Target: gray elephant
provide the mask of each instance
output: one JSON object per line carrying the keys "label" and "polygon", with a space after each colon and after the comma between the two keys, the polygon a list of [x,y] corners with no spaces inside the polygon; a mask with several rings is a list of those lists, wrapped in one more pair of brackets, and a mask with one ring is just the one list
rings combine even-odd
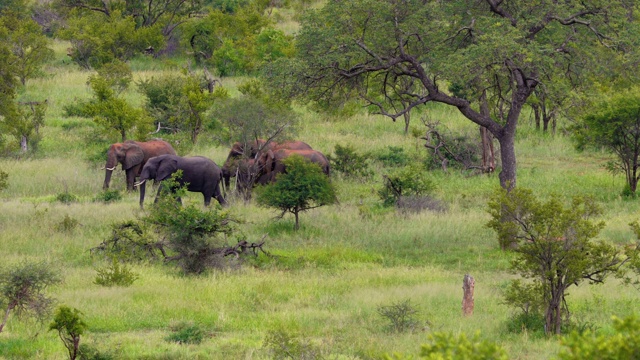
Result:
{"label": "gray elephant", "polygon": [[165,154],[176,155],[176,152],[170,144],[161,140],[156,140],[145,142],[132,141],[128,140],[123,143],[116,143],[111,145],[107,153],[106,172],[103,189],[108,189],[113,171],[120,162],[126,175],[127,190],[134,190],[134,181],[136,177],[139,177],[143,167],[148,160],[153,157]]}
{"label": "gray elephant", "polygon": [[[155,182],[161,182],[169,177],[178,170],[182,170],[182,177],[177,181],[181,186],[187,183],[187,190],[193,192],[199,192],[203,194],[205,207],[209,205],[213,196],[222,206],[227,204],[220,190],[220,183],[222,176],[222,171],[213,161],[207,158],[199,156],[189,157],[181,157],[174,155],[161,155],[149,159],[143,168],[140,177],[140,181],[134,185],[140,186],[140,207],[143,208],[147,180],[155,180]],[[155,201],[157,202],[160,194],[163,191],[160,185]]]}

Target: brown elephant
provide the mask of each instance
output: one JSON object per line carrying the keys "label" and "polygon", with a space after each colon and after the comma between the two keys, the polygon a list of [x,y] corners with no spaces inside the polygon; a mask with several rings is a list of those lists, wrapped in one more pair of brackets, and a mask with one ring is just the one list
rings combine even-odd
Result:
{"label": "brown elephant", "polygon": [[276,182],[276,176],[281,173],[286,173],[286,167],[283,160],[295,154],[299,155],[310,161],[319,165],[324,173],[328,176],[330,175],[330,166],[329,161],[325,155],[319,151],[313,150],[297,150],[282,149],[274,151],[269,151],[262,155],[258,161],[256,166],[260,169],[259,176],[265,176],[268,182]]}
{"label": "brown elephant", "polygon": [[116,143],[111,145],[107,153],[106,172],[103,189],[108,189],[113,171],[116,167],[118,163],[122,164],[122,168],[125,172],[126,176],[127,190],[134,191],[134,182],[136,177],[139,177],[141,171],[147,160],[153,157],[165,154],[176,155],[176,152],[170,144],[161,140],[155,140],[144,142],[140,142],[128,140],[123,143]]}
{"label": "brown elephant", "polygon": [[304,142],[300,141],[286,141],[278,143],[261,139],[248,143],[249,151],[245,151],[246,147],[244,143],[238,142],[234,143],[225,162],[222,167],[224,183],[225,187],[228,188],[230,183],[230,178],[235,176],[239,170],[246,169],[253,167],[256,163],[252,162],[249,165],[246,161],[249,159],[254,159],[260,157],[260,154],[270,151],[276,151],[281,149],[302,150],[312,150],[311,146]]}

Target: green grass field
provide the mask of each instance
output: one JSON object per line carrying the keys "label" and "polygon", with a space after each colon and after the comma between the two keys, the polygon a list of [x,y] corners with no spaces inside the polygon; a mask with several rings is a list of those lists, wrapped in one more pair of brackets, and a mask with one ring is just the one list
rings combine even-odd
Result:
{"label": "green grass field", "polygon": [[[264,340],[273,331],[284,331],[314,345],[328,359],[375,359],[386,353],[417,354],[431,331],[473,334],[479,331],[482,338],[501,344],[512,359],[542,359],[554,357],[560,349],[559,337],[545,337],[538,333],[510,333],[506,327],[514,311],[502,303],[501,290],[513,276],[508,270],[511,254],[500,251],[496,236],[488,227],[487,199],[498,189],[498,174],[470,176],[453,168],[446,174],[437,169],[430,174],[438,185],[434,196],[446,204],[448,211],[407,214],[380,208],[376,190],[381,186],[384,169],[378,162],[372,166],[376,174],[368,183],[332,177],[338,189],[339,204],[302,213],[300,231],[294,233],[292,217],[276,220],[277,212],[231,198],[230,212],[246,221],[240,228],[252,242],[267,234],[264,249],[277,257],[262,259],[241,267],[194,277],[182,276],[175,266],[159,264],[132,265],[139,278],[131,287],[103,287],[93,283],[97,268],[105,265],[105,260],[91,256],[90,250],[109,236],[112,223],[142,216],[136,193],[125,194],[122,201],[110,204],[93,201],[102,188],[104,162],[91,161],[98,151],[86,143],[97,130],[91,120],[63,117],[63,105],[91,95],[85,81],[91,73],[80,71],[61,57],[47,69],[51,76],[29,81],[20,98],[31,100],[50,100],[39,150],[31,157],[0,158],[0,168],[9,174],[9,187],[0,193],[0,264],[6,268],[24,261],[49,261],[65,280],[49,292],[58,302],[82,310],[90,330],[81,340],[118,359],[270,359]],[[640,202],[621,198],[624,177],[611,175],[602,167],[610,158],[606,153],[577,153],[567,137],[538,133],[527,119],[522,119],[517,140],[518,186],[530,188],[541,198],[556,196],[569,200],[573,195],[592,195],[604,206],[602,238],[621,245],[635,239],[627,223],[638,219]],[[328,117],[299,108],[302,123],[297,138],[330,155],[336,145],[352,145],[360,152],[379,152],[390,146],[399,146],[416,159],[426,155],[422,143],[412,136],[403,136],[403,125],[378,116],[360,115],[350,118]],[[612,278],[605,285],[572,288],[567,299],[576,325],[610,331],[610,318],[634,313],[639,291]],[[47,326],[11,315],[4,332],[0,334],[0,359],[61,359],[67,355],[61,341]],[[398,334],[386,332],[387,321],[377,313],[378,307],[409,300],[419,311],[420,329]],[[478,130],[451,108],[432,105],[422,114],[447,125],[451,131],[475,135]],[[174,324],[193,321],[206,329],[206,337],[201,344],[178,344],[165,340]],[[229,147],[215,143],[205,134],[193,149],[180,155],[204,155],[222,165]],[[467,319],[461,315],[462,279],[467,272],[476,278],[475,314]],[[171,65],[140,62],[134,78],[139,79],[170,70]],[[77,196],[79,201],[68,205],[55,201],[57,195],[66,191]],[[68,232],[57,229],[66,216],[78,220],[79,226]],[[113,173],[112,188],[124,190],[124,174],[119,170]],[[241,79],[222,79],[233,95]],[[184,202],[202,204],[201,194],[189,194]],[[127,95],[134,104],[142,99],[132,89]],[[420,114],[415,114],[412,127],[421,129]]]}

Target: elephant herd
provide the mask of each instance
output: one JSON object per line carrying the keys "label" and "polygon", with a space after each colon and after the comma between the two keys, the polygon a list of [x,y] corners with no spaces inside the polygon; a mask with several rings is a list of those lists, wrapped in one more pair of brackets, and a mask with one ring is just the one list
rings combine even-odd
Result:
{"label": "elephant herd", "polygon": [[[263,185],[277,181],[277,174],[287,172],[283,160],[292,155],[299,155],[310,161],[319,165],[325,174],[329,175],[329,161],[321,152],[314,150],[306,143],[299,141],[287,141],[279,143],[259,139],[246,144],[236,142],[232,147],[222,169],[215,162],[203,156],[179,157],[169,143],[161,140],[156,140],[144,142],[128,141],[111,145],[107,153],[106,172],[103,188],[108,189],[112,173],[119,162],[126,175],[127,190],[133,190],[135,186],[140,186],[140,206],[143,207],[147,180],[158,182],[168,179],[178,170],[182,170],[182,177],[177,181],[180,186],[187,184],[187,191],[203,193],[205,207],[210,204],[211,198],[215,198],[222,206],[226,204],[219,184],[223,182],[225,188],[229,189],[231,177],[236,177],[236,186],[238,191],[246,194],[257,184]],[[161,186],[156,197],[156,202],[162,190]],[[136,176],[140,180],[134,184]]]}

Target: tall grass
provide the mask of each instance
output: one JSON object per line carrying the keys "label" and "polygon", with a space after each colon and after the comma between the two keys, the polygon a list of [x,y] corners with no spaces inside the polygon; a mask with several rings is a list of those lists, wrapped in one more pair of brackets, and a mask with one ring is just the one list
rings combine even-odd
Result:
{"label": "tall grass", "polygon": [[[32,156],[0,159],[0,169],[9,173],[9,187],[0,193],[0,263],[5,267],[27,260],[47,260],[63,274],[66,282],[52,290],[57,302],[81,309],[90,329],[84,340],[104,351],[112,351],[118,359],[160,358],[167,359],[268,359],[262,342],[269,331],[282,330],[304,336],[337,358],[375,358],[383,353],[417,354],[429,331],[477,332],[507,348],[511,358],[550,358],[559,350],[558,341],[528,334],[511,334],[505,328],[512,311],[501,303],[500,291],[512,276],[507,270],[512,255],[500,251],[495,235],[483,225],[490,219],[485,209],[488,198],[499,187],[497,174],[470,176],[467,172],[434,170],[430,174],[437,184],[434,196],[446,204],[448,211],[405,214],[381,207],[376,191],[382,186],[383,165],[373,162],[374,176],[365,182],[332,177],[339,191],[339,204],[302,213],[300,231],[294,233],[292,218],[277,219],[278,212],[233,198],[228,210],[245,221],[238,226],[248,241],[257,241],[267,234],[265,248],[273,257],[262,256],[239,269],[214,271],[200,277],[184,277],[168,263],[135,264],[133,270],[141,276],[132,286],[103,288],[93,283],[97,269],[105,261],[89,251],[110,235],[112,223],[142,216],[136,193],[124,193],[122,201],[107,204],[93,201],[104,179],[100,154],[107,150],[89,141],[99,135],[91,120],[63,117],[63,105],[88,96],[86,81],[89,72],[81,71],[59,58],[51,69],[51,77],[29,81],[21,97],[50,100],[40,149]],[[627,223],[638,219],[639,202],[622,198],[623,178],[609,174],[603,167],[610,156],[599,152],[576,153],[567,137],[539,134],[523,120],[516,145],[518,157],[518,186],[531,187],[540,198],[592,195],[604,206],[606,226],[600,238],[622,244],[634,240]],[[402,147],[415,161],[424,161],[425,150],[420,139],[403,133],[404,123],[362,113],[349,118],[329,117],[298,107],[301,123],[297,138],[330,155],[337,145],[352,145],[359,153],[383,151],[390,146]],[[600,287],[577,286],[568,298],[576,320],[607,331],[610,316],[632,314],[638,290],[611,281]],[[0,358],[59,359],[65,352],[55,334],[45,331],[44,326],[12,317],[0,338]],[[408,299],[417,306],[424,325],[415,333],[389,334],[376,308]],[[449,107],[430,105],[414,116],[411,127],[423,132],[421,117],[440,122],[452,132],[475,136],[478,129]],[[182,345],[165,341],[173,323],[198,322],[209,334],[200,345]],[[229,149],[206,135],[184,155],[203,155],[223,164]],[[467,272],[476,278],[476,307],[474,317],[461,317],[461,280]],[[136,80],[173,70],[170,64],[149,65],[149,59],[137,64]],[[76,195],[79,201],[65,205],[55,199],[62,191]],[[111,188],[125,190],[124,173],[115,171]],[[63,232],[57,225],[67,216],[78,221],[78,226]],[[202,204],[202,194],[189,193],[184,203]],[[235,95],[241,78],[223,80]],[[133,103],[141,101],[133,89],[126,94]],[[155,192],[148,191],[147,203],[150,207]]]}

